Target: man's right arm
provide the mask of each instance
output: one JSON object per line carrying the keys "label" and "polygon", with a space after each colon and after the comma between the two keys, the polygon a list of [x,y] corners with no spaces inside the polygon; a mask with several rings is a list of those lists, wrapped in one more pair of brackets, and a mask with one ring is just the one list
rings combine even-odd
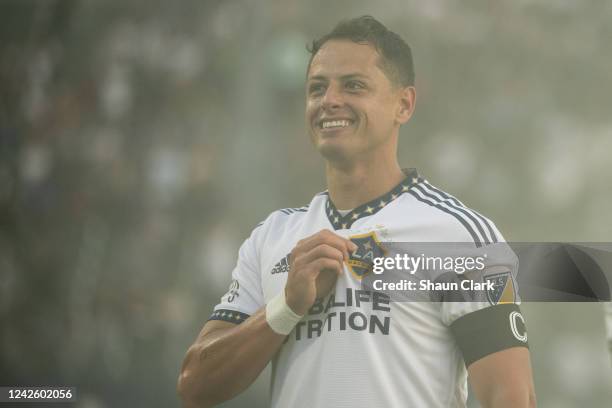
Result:
{"label": "man's right arm", "polygon": [[248,387],[258,376],[279,349],[285,337],[273,331],[266,321],[265,308],[261,308],[240,325],[219,321],[210,321],[206,323],[194,344],[189,349],[185,357],[178,382],[178,391],[183,400],[186,408],[209,407],[234,397]]}
{"label": "man's right arm", "polygon": [[[178,391],[186,408],[209,407],[234,397],[248,387],[257,377],[280,348],[286,336],[272,329],[266,315],[266,307],[263,307],[239,325],[214,320],[206,323],[194,344],[189,349],[184,360],[178,382]],[[283,301],[295,315],[303,316],[314,303],[316,299],[329,293],[333,287],[337,278],[343,271],[343,263],[356,248],[354,243],[327,230],[323,230],[300,241],[291,252],[290,267],[284,292],[285,296]]]}

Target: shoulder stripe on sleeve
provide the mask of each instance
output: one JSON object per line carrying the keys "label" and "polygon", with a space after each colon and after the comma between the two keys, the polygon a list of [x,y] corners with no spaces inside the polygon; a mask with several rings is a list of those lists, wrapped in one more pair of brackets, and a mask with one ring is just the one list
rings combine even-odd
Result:
{"label": "shoulder stripe on sleeve", "polygon": [[476,211],[466,206],[457,199],[451,195],[437,188],[426,181],[424,181],[424,185],[430,190],[437,193],[446,200],[454,203],[454,204],[463,208],[476,216],[487,229],[490,235],[490,237],[493,243],[496,243],[500,240],[492,226],[491,221],[486,218]]}
{"label": "shoulder stripe on sleeve", "polygon": [[469,223],[465,219],[465,218],[455,212],[451,211],[446,207],[442,206],[439,202],[434,201],[422,196],[422,192],[415,188],[411,188],[408,192],[418,200],[422,202],[438,209],[452,216],[458,220],[466,229],[471,236],[474,242],[477,247],[482,247],[483,245],[478,235]]}
{"label": "shoulder stripe on sleeve", "polygon": [[418,185],[414,187],[419,190],[422,194],[429,198],[433,201],[438,203],[456,212],[461,213],[465,217],[467,222],[471,222],[477,229],[480,235],[482,241],[487,245],[491,244],[491,241],[485,232],[481,224],[465,207],[459,206],[448,200],[444,200],[430,191],[423,185]]}
{"label": "shoulder stripe on sleeve", "polygon": [[303,206],[305,207],[294,208],[290,208],[280,209],[279,211],[286,215],[290,215],[297,212],[307,212],[309,207],[310,206]]}

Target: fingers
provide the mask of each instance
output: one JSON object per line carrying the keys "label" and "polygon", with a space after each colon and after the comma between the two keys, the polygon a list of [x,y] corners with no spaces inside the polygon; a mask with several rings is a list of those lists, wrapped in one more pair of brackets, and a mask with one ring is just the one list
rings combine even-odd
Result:
{"label": "fingers", "polygon": [[[343,262],[345,256],[343,252],[337,248],[333,246],[326,244],[322,244],[315,247],[311,250],[301,255],[299,262],[305,264],[313,261],[319,258],[327,258],[336,260],[341,263]],[[296,258],[296,262],[298,261]]]}
{"label": "fingers", "polygon": [[339,276],[341,275],[343,270],[343,266],[341,262],[337,260],[328,258],[319,258],[311,263],[311,267],[316,271],[323,271],[328,270],[333,271]]}
{"label": "fingers", "polygon": [[322,244],[314,248],[306,254],[299,255],[294,261],[292,268],[296,270],[300,270],[305,269],[316,275],[320,271],[324,269],[333,269],[339,276],[343,270],[343,253],[336,248],[326,244]]}
{"label": "fingers", "polygon": [[324,245],[332,247],[341,252],[345,261],[349,260],[349,254],[357,249],[356,245],[348,239],[340,236],[328,230],[322,230],[317,233],[298,242],[298,243],[292,252],[297,256],[308,253],[320,245]]}
{"label": "fingers", "polygon": [[330,280],[329,273],[334,273],[338,276],[342,274],[344,267],[343,262],[349,260],[350,253],[355,251],[357,247],[353,242],[328,230],[322,230],[298,242],[291,252],[289,274],[286,285],[286,299],[288,305],[295,311],[309,310],[317,296],[327,293],[331,288],[330,284],[335,284],[336,280]]}

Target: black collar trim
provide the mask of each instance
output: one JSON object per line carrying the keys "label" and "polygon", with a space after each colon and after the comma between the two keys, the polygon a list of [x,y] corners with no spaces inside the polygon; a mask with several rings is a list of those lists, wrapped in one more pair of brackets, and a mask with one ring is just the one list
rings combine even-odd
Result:
{"label": "black collar trim", "polygon": [[352,210],[344,216],[342,216],[328,195],[326,203],[326,214],[334,230],[345,229],[351,228],[352,224],[361,218],[375,214],[391,202],[398,198],[402,194],[407,192],[415,185],[423,180],[418,174],[416,169],[402,169],[406,175],[405,179],[387,193]]}

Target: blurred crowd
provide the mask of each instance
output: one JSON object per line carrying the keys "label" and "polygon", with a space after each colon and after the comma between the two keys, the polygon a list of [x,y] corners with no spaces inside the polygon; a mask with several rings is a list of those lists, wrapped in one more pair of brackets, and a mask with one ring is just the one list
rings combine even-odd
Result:
{"label": "blurred crowd", "polygon": [[80,387],[80,407],[177,406],[173,388],[183,354],[226,289],[238,246],[254,226],[276,208],[301,206],[325,186],[320,160],[310,148],[303,126],[303,88],[308,40],[329,30],[341,18],[371,13],[408,39],[414,50],[419,102],[413,121],[403,130],[400,151],[403,165],[419,168],[427,177],[494,219],[510,241],[609,241],[610,223],[612,127],[607,86],[612,62],[606,39],[611,33],[612,5],[549,0],[453,5],[450,1],[395,2],[374,6],[365,1],[322,2],[168,1],[101,2],[92,0],[1,1],[0,12],[0,385],[68,384]]}

